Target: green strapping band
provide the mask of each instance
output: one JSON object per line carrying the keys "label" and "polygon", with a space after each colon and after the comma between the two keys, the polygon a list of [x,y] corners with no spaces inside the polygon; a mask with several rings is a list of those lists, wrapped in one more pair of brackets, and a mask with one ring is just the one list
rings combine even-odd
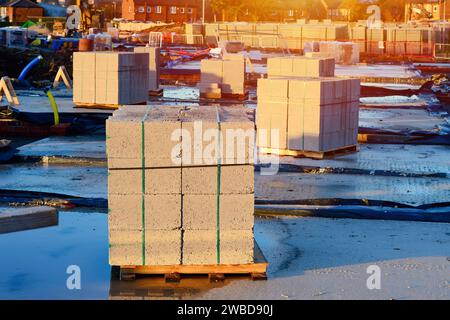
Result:
{"label": "green strapping band", "polygon": [[146,255],[145,251],[146,243],[145,230],[146,232],[145,223],[145,197],[146,189],[145,184],[146,186],[145,171],[145,126],[144,124],[148,115],[149,109],[147,109],[146,113],[143,118],[141,122],[141,133],[142,137],[141,141],[142,141],[141,147],[142,155],[142,265],[146,265]]}
{"label": "green strapping band", "polygon": [[218,137],[217,140],[217,153],[216,151],[217,157],[217,187],[216,210],[216,219],[217,223],[216,228],[216,244],[217,260],[217,264],[220,264],[220,255],[221,257],[220,250],[220,204],[221,182],[221,126],[219,112],[217,108]]}

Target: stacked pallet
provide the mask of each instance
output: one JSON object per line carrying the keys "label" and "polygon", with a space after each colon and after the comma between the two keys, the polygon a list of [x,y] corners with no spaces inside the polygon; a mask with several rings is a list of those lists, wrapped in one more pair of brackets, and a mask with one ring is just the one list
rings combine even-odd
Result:
{"label": "stacked pallet", "polygon": [[148,64],[149,68],[148,70],[149,86],[149,91],[158,91],[160,82],[160,48],[154,47],[135,47],[134,50],[135,53],[145,53],[149,55],[149,60]]}
{"label": "stacked pallet", "polygon": [[227,264],[253,264],[254,241],[253,237],[254,175],[253,170],[253,153],[254,123],[250,121],[244,108],[185,107],[156,107],[128,106],[116,112],[107,121],[107,149],[109,173],[109,222],[110,264],[121,266],[202,265]]}
{"label": "stacked pallet", "polygon": [[333,77],[335,73],[335,62],[333,58],[320,58],[300,56],[290,56],[286,57],[276,57],[268,59],[267,66],[268,77],[290,77],[294,76],[301,77]]}
{"label": "stacked pallet", "polygon": [[133,104],[146,104],[148,93],[148,79],[149,61],[148,54],[140,53],[112,52],[75,52],[73,58],[73,100],[76,105],[97,106],[111,106],[116,107],[120,105]]}
{"label": "stacked pallet", "polygon": [[395,27],[387,29],[387,36],[386,53],[394,55],[427,55],[432,54],[432,47],[431,43],[433,37],[431,28],[417,28],[405,27],[401,28]]}
{"label": "stacked pallet", "polygon": [[325,41],[348,40],[348,27],[344,24],[338,24],[320,23],[317,21],[312,20],[307,25],[304,20],[297,23],[237,23],[205,24],[204,31],[208,43],[214,43],[216,39],[228,41],[242,41],[247,46],[258,48],[286,48],[299,50],[302,48],[305,41]]}
{"label": "stacked pallet", "polygon": [[[293,154],[286,151],[308,152],[316,152],[320,155],[324,153],[355,146],[357,142],[360,87],[360,80],[351,78],[337,78],[317,62],[314,77],[306,77],[301,73],[295,75],[291,72],[274,74],[269,71],[269,79],[258,79],[258,107],[257,112],[258,146],[264,152],[276,152],[282,154]],[[316,61],[326,61],[326,59],[320,58]]]}
{"label": "stacked pallet", "polygon": [[201,96],[209,98],[220,98],[223,96],[234,95],[238,95],[240,96],[245,95],[245,60],[243,55],[237,54],[228,54],[222,59],[205,59],[201,61],[201,80],[198,86]]}
{"label": "stacked pallet", "polygon": [[329,58],[333,58],[337,64],[341,64],[350,65],[359,63],[360,56],[359,55],[359,49],[358,45],[352,42],[327,41],[328,42],[319,42],[319,52]]}

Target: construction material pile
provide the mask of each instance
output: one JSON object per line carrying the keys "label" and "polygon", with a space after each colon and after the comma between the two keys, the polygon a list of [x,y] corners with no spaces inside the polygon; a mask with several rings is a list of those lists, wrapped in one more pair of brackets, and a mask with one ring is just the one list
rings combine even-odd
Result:
{"label": "construction material pile", "polygon": [[376,54],[401,55],[429,55],[433,53],[434,39],[438,40],[440,36],[440,28],[433,29],[432,27],[426,26],[396,25],[387,25],[375,27],[368,27],[366,22],[362,22],[350,29],[352,42],[358,43],[361,53]]}
{"label": "construction material pile", "polygon": [[76,105],[98,105],[115,106],[131,104],[145,104],[148,98],[149,76],[149,55],[145,53],[111,52],[75,52],[73,56],[73,100]]}
{"label": "construction material pile", "polygon": [[237,95],[245,95],[245,75],[246,69],[244,56],[240,54],[227,54],[221,59],[205,59],[201,61],[201,80],[198,85],[201,96],[208,98],[221,98],[222,96]]}
{"label": "construction material pile", "polygon": [[124,106],[107,120],[107,148],[109,175],[108,179],[110,264],[119,266],[198,265],[227,264],[253,264],[254,242],[253,238],[254,178],[253,160],[254,138],[254,123],[250,121],[244,108],[186,107],[165,107]]}
{"label": "construction material pile", "polygon": [[[296,57],[269,59],[269,79],[258,79],[258,106],[257,113],[258,147],[268,149],[325,152],[357,145],[360,84],[360,79],[334,77],[334,64],[329,64],[329,59]],[[306,69],[295,67],[306,65]],[[308,73],[312,77],[305,77]],[[277,68],[281,62],[281,68]]]}
{"label": "construction material pile", "polygon": [[311,21],[307,24],[306,21],[295,23],[212,23],[204,25],[204,29],[205,39],[207,43],[216,43],[217,39],[220,41],[241,41],[247,46],[255,48],[276,48],[295,49],[299,50],[303,48],[304,42],[309,41],[344,41],[349,39],[347,24],[332,24],[326,21],[321,23],[318,21]]}
{"label": "construction material pile", "polygon": [[149,65],[149,70],[148,74],[149,80],[148,79],[149,87],[148,91],[155,91],[159,90],[160,80],[160,48],[156,47],[135,47],[134,50],[135,53],[144,53],[148,54],[149,58],[148,67]]}
{"label": "construction material pile", "polygon": [[326,42],[309,42],[305,43],[304,52],[307,57],[329,58],[333,58],[337,64],[341,64],[350,65],[359,63],[360,55],[359,46],[355,43],[349,42],[345,42],[330,41]]}

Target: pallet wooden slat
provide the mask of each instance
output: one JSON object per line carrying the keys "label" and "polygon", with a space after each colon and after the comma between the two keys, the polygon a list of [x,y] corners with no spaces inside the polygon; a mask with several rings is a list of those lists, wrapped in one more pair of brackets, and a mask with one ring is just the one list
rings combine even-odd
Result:
{"label": "pallet wooden slat", "polygon": [[267,279],[266,275],[268,263],[255,240],[254,253],[254,263],[250,264],[239,264],[233,265],[229,264],[225,265],[180,265],[158,266],[120,266],[120,276],[122,280],[134,280],[136,275],[163,275],[167,279],[179,278],[180,275],[208,275],[212,279],[221,279],[225,277],[225,275],[249,275],[253,279],[257,280],[262,278]]}
{"label": "pallet wooden slat", "polygon": [[[74,103],[74,107],[77,108],[97,109],[108,110],[115,110],[119,109],[122,105],[108,104],[96,104],[78,103]],[[143,103],[132,104],[135,105],[147,105],[147,102],[141,102]]]}
{"label": "pallet wooden slat", "polygon": [[307,151],[301,150],[303,151],[291,150],[280,149],[268,148],[259,148],[259,152],[267,154],[273,154],[281,156],[290,156],[300,158],[325,159],[325,158],[343,154],[357,152],[358,146],[354,145],[352,146],[348,146],[341,148],[329,151],[319,152],[321,151]]}

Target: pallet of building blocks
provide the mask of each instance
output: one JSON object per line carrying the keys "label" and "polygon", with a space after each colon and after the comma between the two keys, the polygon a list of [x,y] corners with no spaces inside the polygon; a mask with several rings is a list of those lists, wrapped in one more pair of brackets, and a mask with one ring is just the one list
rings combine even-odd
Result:
{"label": "pallet of building blocks", "polygon": [[75,52],[73,58],[73,101],[76,106],[90,107],[117,108],[121,105],[136,104],[146,104],[148,96],[148,80],[149,61],[148,54],[142,53],[112,52]]}
{"label": "pallet of building blocks", "polygon": [[323,157],[325,153],[357,145],[360,84],[360,80],[351,78],[320,78],[281,77],[258,80],[258,101],[257,116],[258,146],[262,151],[277,150],[302,151],[304,156],[311,156],[315,152],[318,158]]}
{"label": "pallet of building blocks", "polygon": [[246,108],[158,106],[127,106],[118,110],[107,121],[107,134],[109,221],[110,264],[128,269],[160,270],[159,267],[192,270],[187,266],[244,265],[250,269],[254,262],[253,216],[254,208],[254,142],[255,132],[254,123],[249,119]]}
{"label": "pallet of building blocks", "polygon": [[145,53],[149,55],[149,60],[148,67],[149,65],[148,74],[149,78],[148,82],[149,86],[149,91],[150,95],[161,95],[161,91],[159,86],[160,84],[160,48],[156,47],[135,47],[134,50],[135,53]]}

